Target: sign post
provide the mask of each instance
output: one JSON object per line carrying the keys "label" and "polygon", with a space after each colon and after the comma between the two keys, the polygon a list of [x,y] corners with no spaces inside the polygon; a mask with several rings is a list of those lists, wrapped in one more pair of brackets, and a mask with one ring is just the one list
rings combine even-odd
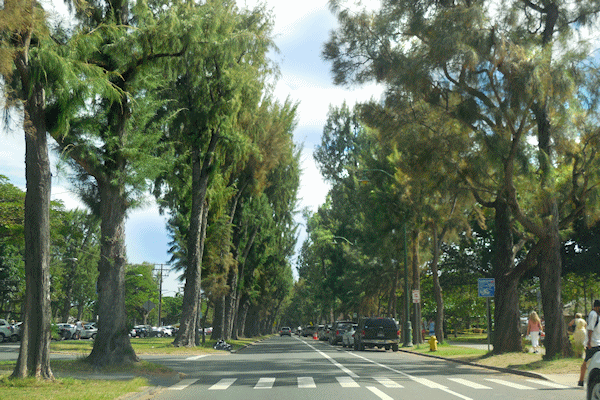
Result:
{"label": "sign post", "polygon": [[490,298],[493,298],[495,294],[495,278],[478,278],[478,297],[486,297],[487,311],[487,333],[488,351],[490,351],[490,341],[491,323]]}

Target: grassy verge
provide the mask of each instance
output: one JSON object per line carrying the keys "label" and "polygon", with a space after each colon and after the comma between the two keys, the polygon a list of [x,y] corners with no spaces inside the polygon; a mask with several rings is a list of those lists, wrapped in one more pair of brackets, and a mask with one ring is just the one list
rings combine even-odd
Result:
{"label": "grassy verge", "polygon": [[428,344],[405,349],[417,353],[428,354],[451,359],[457,359],[487,366],[535,372],[543,374],[564,374],[569,373],[578,374],[582,362],[582,358],[572,358],[549,360],[542,360],[542,355],[526,352],[495,355],[484,350],[477,349],[455,345],[442,344],[438,346],[438,351],[430,352]]}
{"label": "grassy verge", "polygon": [[[70,361],[60,360],[51,361],[51,369],[56,376],[85,376],[91,374],[122,374],[136,376],[132,379],[116,380],[104,380],[65,378],[58,378],[53,381],[39,381],[33,378],[21,379],[9,379],[16,365],[15,361],[0,362],[0,387],[1,397],[13,400],[38,400],[71,399],[94,400],[115,399],[130,393],[142,391],[149,383],[150,377],[162,375],[169,375],[174,372],[168,368],[155,364],[143,361],[130,366],[96,369],[82,360],[92,351],[93,341],[89,340],[51,342],[51,352],[76,354],[78,358]],[[192,348],[177,348],[172,345],[173,338],[132,338],[131,343],[137,355],[152,354],[227,354],[227,352],[212,349],[215,342],[207,339],[204,345]],[[234,350],[241,348],[265,337],[234,340],[229,341]]]}
{"label": "grassy verge", "polygon": [[[200,346],[190,348],[184,347],[174,347],[172,344],[174,338],[131,338],[131,343],[137,355],[162,354],[191,354],[193,355],[211,353],[224,353],[220,350],[214,350],[213,347],[216,341],[207,338],[204,344]],[[52,352],[58,352],[76,354],[83,356],[87,356],[91,351],[93,347],[93,340],[67,340],[65,341],[53,341],[50,348]],[[233,350],[237,350],[258,340],[268,337],[269,336],[254,338],[247,338],[227,341],[233,346]]]}

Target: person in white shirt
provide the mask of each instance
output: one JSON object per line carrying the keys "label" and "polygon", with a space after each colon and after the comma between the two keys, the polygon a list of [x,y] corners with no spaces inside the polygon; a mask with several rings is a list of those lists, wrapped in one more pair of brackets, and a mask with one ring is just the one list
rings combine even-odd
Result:
{"label": "person in white shirt", "polygon": [[600,351],[600,300],[596,299],[593,304],[593,310],[589,313],[587,323],[587,339],[585,360],[582,364],[580,372],[580,377],[578,385],[583,387],[585,374],[587,367],[587,363],[593,356],[596,352]]}

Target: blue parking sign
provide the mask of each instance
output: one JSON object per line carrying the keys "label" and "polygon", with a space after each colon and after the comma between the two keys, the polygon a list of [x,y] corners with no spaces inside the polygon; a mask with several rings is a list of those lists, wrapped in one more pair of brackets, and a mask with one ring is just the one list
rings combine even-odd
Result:
{"label": "blue parking sign", "polygon": [[495,293],[495,279],[493,278],[479,278],[478,281],[478,296],[481,297],[494,297]]}

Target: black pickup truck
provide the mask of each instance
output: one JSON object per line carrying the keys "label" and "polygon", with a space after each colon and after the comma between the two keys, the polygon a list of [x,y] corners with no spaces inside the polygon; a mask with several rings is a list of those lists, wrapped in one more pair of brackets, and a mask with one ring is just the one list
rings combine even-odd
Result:
{"label": "black pickup truck", "polygon": [[391,318],[365,318],[360,320],[355,334],[354,349],[363,351],[366,347],[371,348],[377,347],[380,348],[391,349],[394,351],[398,351],[399,338],[399,329],[395,320]]}

